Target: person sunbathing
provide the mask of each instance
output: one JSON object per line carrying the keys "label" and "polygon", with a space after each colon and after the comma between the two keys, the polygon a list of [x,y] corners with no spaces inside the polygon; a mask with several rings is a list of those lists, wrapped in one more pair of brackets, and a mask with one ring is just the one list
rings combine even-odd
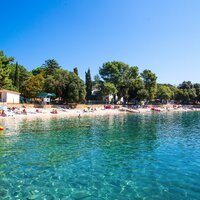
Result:
{"label": "person sunbathing", "polygon": [[26,109],[24,109],[22,110],[22,114],[28,115],[27,114],[27,113]]}
{"label": "person sunbathing", "polygon": [[1,115],[2,117],[6,117],[7,116],[4,110],[2,110]]}
{"label": "person sunbathing", "polygon": [[57,114],[58,113],[56,109],[54,109],[50,112],[53,114]]}
{"label": "person sunbathing", "polygon": [[36,109],[36,113],[42,113],[42,111],[38,109]]}

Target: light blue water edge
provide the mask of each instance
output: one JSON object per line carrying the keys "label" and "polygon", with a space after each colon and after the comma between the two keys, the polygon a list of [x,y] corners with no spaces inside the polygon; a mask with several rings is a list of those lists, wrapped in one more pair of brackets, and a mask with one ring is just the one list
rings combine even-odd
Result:
{"label": "light blue water edge", "polygon": [[182,113],[134,114],[114,116],[103,116],[61,119],[44,121],[40,120],[29,122],[25,120],[19,123],[11,122],[9,127],[6,121],[3,125],[8,127],[4,132],[0,134],[0,199],[56,199],[89,200],[130,200],[137,199],[154,200],[173,199],[186,200],[200,199],[200,112],[184,112]]}

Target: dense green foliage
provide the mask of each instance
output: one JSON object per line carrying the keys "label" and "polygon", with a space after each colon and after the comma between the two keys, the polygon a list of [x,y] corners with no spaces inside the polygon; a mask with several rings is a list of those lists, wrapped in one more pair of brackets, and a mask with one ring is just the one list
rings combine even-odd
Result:
{"label": "dense green foliage", "polygon": [[113,83],[105,82],[101,82],[99,85],[99,94],[102,99],[104,97],[111,94],[115,95],[117,92],[117,90],[114,84]]}
{"label": "dense green foliage", "polygon": [[12,89],[16,91],[23,92],[22,86],[25,80],[26,81],[31,75],[31,73],[26,70],[23,66],[18,64],[17,62],[16,64],[12,64],[9,66],[10,70],[9,78],[11,79],[12,83]]}
{"label": "dense green foliage", "polygon": [[89,68],[87,72],[85,72],[85,77],[86,91],[86,100],[90,100],[92,95],[92,82],[90,70]]}
{"label": "dense green foliage", "polygon": [[44,84],[45,80],[42,74],[37,74],[39,75],[29,77],[28,79],[23,82],[22,89],[22,94],[27,97],[30,98],[34,98],[36,97],[38,93],[42,92],[44,88]]}
{"label": "dense green foliage", "polygon": [[130,88],[130,84],[134,82],[134,80],[138,78],[139,76],[138,67],[131,67],[127,64],[126,64],[122,62],[114,61],[112,62],[108,62],[103,64],[103,65],[99,70],[101,77],[104,81],[108,83],[112,83],[115,87],[117,91],[117,95],[119,99],[124,96],[125,100],[129,99]]}
{"label": "dense green foliage", "polygon": [[[192,103],[198,103],[200,100],[200,84],[198,83],[193,84],[189,81],[184,81],[180,84],[177,87],[169,84],[158,84],[156,74],[147,69],[140,73],[137,66],[130,66],[127,64],[119,61],[105,62],[99,70],[99,74],[96,74],[93,81],[91,77],[90,68],[85,74],[85,84],[80,78],[78,74],[78,69],[76,66],[71,72],[62,68],[55,59],[46,60],[40,67],[37,67],[30,72],[23,66],[14,61],[14,57],[7,57],[2,50],[0,52],[0,88],[18,91],[25,97],[35,99],[38,93],[45,92],[55,93],[58,100],[65,103],[73,102],[77,103],[86,100],[103,100],[107,95],[112,95],[115,103],[123,97],[124,102],[138,101],[145,100],[149,102],[154,102],[154,100],[162,102],[166,102],[172,100],[185,104]],[[95,91],[93,96],[93,90]]]}
{"label": "dense green foliage", "polygon": [[164,100],[168,100],[172,99],[173,95],[173,91],[171,90],[169,86],[158,84],[157,87],[157,98],[160,99]]}
{"label": "dense green foliage", "polygon": [[157,88],[156,79],[157,79],[156,75],[149,70],[144,70],[141,74],[142,77],[144,81],[145,87],[145,88],[148,92],[148,98],[151,102],[154,98],[155,99],[156,92]]}
{"label": "dense green foliage", "polygon": [[0,88],[11,89],[12,87],[12,82],[10,78],[9,79],[10,70],[10,66],[14,59],[12,57],[8,57],[4,55],[3,51],[0,51]]}
{"label": "dense green foliage", "polygon": [[129,99],[133,100],[133,99],[137,100],[135,99],[140,100],[147,99],[148,97],[148,92],[145,88],[144,81],[140,78],[139,77],[135,79],[130,82],[129,89]]}
{"label": "dense green foliage", "polygon": [[57,61],[53,59],[48,59],[50,60],[46,60],[44,64],[43,63],[42,67],[44,70],[44,76],[47,77],[49,75],[55,74],[54,73],[56,70],[61,68],[57,62]]}
{"label": "dense green foliage", "polygon": [[52,62],[45,62],[46,64],[45,68],[41,72],[41,74],[44,74],[45,79],[44,86],[43,90],[47,92],[54,92],[61,102],[75,102],[77,103],[83,101],[85,98],[85,86],[83,81],[79,78],[78,73],[78,69],[76,68],[75,67],[74,72],[70,72],[61,68],[58,64],[55,63],[58,63],[54,61],[52,66]]}
{"label": "dense green foliage", "polygon": [[127,64],[121,62],[113,61],[115,62],[110,62],[104,63],[102,67],[100,68],[99,72],[103,80],[106,82],[113,83],[117,90],[117,95],[119,98],[123,97],[125,101],[129,101],[137,99],[137,100],[146,99],[147,99],[151,101],[153,100],[156,93],[156,80],[157,78],[154,73],[153,73],[149,70],[144,70],[144,71],[140,76],[138,67],[131,67]]}
{"label": "dense green foliage", "polygon": [[35,99],[38,93],[43,92],[48,92],[55,93],[57,98],[63,102],[75,102],[77,103],[83,101],[85,98],[85,85],[78,75],[78,69],[74,67],[74,72],[70,72],[61,68],[57,61],[53,59],[46,60],[42,66],[34,69],[30,72],[25,68],[21,65],[17,63],[13,63],[14,59],[11,57],[6,57],[2,51],[0,53],[0,88],[8,89],[20,92],[23,96],[28,98]]}
{"label": "dense green foliage", "polygon": [[19,90],[19,68],[18,63],[16,63],[15,68],[14,79],[14,83],[13,83],[16,87],[17,90]]}

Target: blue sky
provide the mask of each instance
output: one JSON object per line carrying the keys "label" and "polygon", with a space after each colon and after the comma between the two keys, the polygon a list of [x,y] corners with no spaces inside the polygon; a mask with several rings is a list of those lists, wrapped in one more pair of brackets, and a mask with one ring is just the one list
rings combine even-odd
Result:
{"label": "blue sky", "polygon": [[141,72],[145,69],[151,69],[158,77],[158,82],[165,83],[178,84],[185,80],[189,80],[193,82],[200,82],[200,10],[200,0],[5,0],[0,0],[1,6],[0,19],[1,17],[0,44],[0,48],[8,56],[12,56],[29,70],[40,66],[48,59],[56,59],[63,68],[72,71],[74,67],[78,67],[79,73],[83,80],[85,77],[85,72],[89,67],[93,76],[98,73],[98,70],[104,62],[116,60],[125,62],[131,66],[138,66]]}

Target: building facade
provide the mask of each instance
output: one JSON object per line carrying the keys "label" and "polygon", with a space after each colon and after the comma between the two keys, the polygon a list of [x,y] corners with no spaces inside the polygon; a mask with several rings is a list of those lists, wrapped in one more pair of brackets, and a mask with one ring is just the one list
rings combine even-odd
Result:
{"label": "building facade", "polygon": [[19,104],[20,102],[20,93],[13,91],[2,89],[0,89],[0,102],[2,103],[6,103]]}

